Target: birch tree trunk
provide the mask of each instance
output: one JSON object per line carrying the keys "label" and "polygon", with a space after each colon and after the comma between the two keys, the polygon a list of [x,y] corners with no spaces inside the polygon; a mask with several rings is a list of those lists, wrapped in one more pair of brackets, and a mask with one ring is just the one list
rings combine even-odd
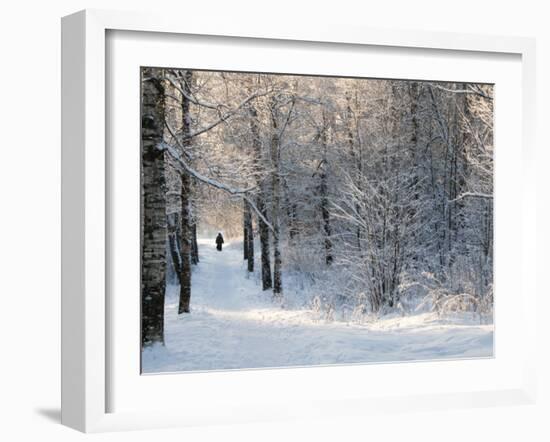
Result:
{"label": "birch tree trunk", "polygon": [[198,242],[197,237],[197,224],[196,220],[195,220],[192,225],[192,264],[197,265],[199,262]]}
{"label": "birch tree trunk", "polygon": [[246,201],[243,200],[243,258],[244,260],[248,260],[248,233],[247,218],[247,214]]}
{"label": "birch tree trunk", "polygon": [[280,241],[280,150],[280,139],[275,105],[272,104],[271,113],[272,130],[271,143],[271,159],[273,171],[272,176],[272,186],[271,190],[272,196],[272,215],[273,237],[274,261],[274,278],[273,293],[275,298],[282,298],[283,289],[282,284],[282,261]]}
{"label": "birch tree trunk", "polygon": [[330,221],[330,217],[328,195],[327,171],[328,167],[327,158],[327,148],[328,141],[327,137],[328,125],[325,111],[323,108],[323,125],[321,137],[323,152],[323,158],[320,173],[321,185],[320,183],[321,205],[321,213],[323,222],[325,257],[325,264],[330,266],[333,260],[332,251],[332,242],[331,238],[332,232]]}
{"label": "birch tree trunk", "polygon": [[245,234],[244,243],[245,255],[247,262],[247,268],[249,272],[254,272],[254,238],[252,224],[252,215],[250,206],[247,201],[243,201],[244,207],[244,228]]}
{"label": "birch tree trunk", "polygon": [[146,78],[142,83],[142,140],[141,144],[142,164],[142,200],[143,216],[141,226],[142,262],[141,293],[141,332],[142,346],[147,346],[157,342],[164,343],[164,307],[166,276],[166,251],[167,229],[166,204],[165,153],[157,148],[163,140],[165,103],[164,102],[164,87],[161,80],[147,71],[142,72]]}
{"label": "birch tree trunk", "polygon": [[[258,120],[258,116],[256,108],[252,104],[249,106],[250,124],[250,128],[253,139],[253,145],[254,159],[256,171],[256,177],[258,189],[258,194],[256,198],[256,205],[259,211],[265,219],[269,219],[266,207],[264,192],[264,187],[261,179],[260,172],[262,164],[262,145]],[[271,260],[270,255],[269,228],[265,222],[259,217],[257,218],[259,230],[261,253],[261,268],[262,290],[272,289]]]}
{"label": "birch tree trunk", "polygon": [[[175,273],[179,284],[181,282],[180,280],[181,276],[181,256],[180,251],[181,247],[181,243],[179,235],[179,217],[175,216],[175,226],[169,223],[168,228],[168,234],[169,248],[172,262]],[[174,215],[178,215],[177,213]]]}
{"label": "birch tree trunk", "polygon": [[178,314],[189,313],[190,309],[191,287],[191,262],[192,242],[191,219],[189,196],[190,192],[190,175],[182,172],[181,194],[182,207],[181,212],[181,263],[180,294]]}
{"label": "birch tree trunk", "polygon": [[[352,176],[354,179],[358,189],[361,189],[362,169],[361,159],[356,152],[355,140],[353,124],[354,116],[354,112],[352,108],[352,99],[350,91],[346,91],[345,95],[346,101],[346,129],[347,133],[346,136],[352,163],[352,167],[355,172]],[[361,227],[358,223],[356,227],[357,249],[360,253],[361,247],[362,236]],[[361,211],[359,203],[355,203],[355,209],[360,219],[361,217]],[[357,131],[357,124],[355,124],[355,131]]]}
{"label": "birch tree trunk", "polygon": [[[191,198],[191,176],[184,170],[181,174],[181,271],[180,284],[180,295],[178,313],[190,313],[191,285],[192,243],[193,239],[192,227]],[[186,140],[190,133],[190,129],[191,122],[189,112],[190,105],[189,100],[182,96],[182,139]],[[192,80],[192,71],[185,71],[185,80],[182,86],[187,95],[191,95],[190,87]],[[184,148],[189,146],[189,141],[183,141]]]}

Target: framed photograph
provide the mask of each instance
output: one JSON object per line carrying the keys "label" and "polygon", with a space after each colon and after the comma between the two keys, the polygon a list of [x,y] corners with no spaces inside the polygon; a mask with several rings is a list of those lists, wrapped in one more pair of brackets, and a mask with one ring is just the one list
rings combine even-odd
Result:
{"label": "framed photograph", "polygon": [[371,412],[531,403],[535,389],[534,177],[533,173],[534,42],[530,39],[312,26],[300,29],[198,20],[183,25],[171,17],[103,11],[85,11],[63,18],[62,305],[62,422],[85,432],[343,415],[364,415]]}

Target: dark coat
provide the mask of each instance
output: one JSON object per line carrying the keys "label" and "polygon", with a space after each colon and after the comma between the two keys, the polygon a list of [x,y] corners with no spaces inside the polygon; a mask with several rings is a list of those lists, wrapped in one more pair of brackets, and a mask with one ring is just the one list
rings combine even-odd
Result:
{"label": "dark coat", "polygon": [[223,236],[222,236],[220,232],[216,238],[215,243],[216,241],[217,250],[221,251],[222,249],[222,245],[224,242]]}

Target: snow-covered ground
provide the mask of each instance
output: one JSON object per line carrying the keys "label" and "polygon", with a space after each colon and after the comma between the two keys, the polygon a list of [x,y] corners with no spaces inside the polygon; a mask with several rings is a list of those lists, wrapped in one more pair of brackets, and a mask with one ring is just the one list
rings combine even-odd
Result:
{"label": "snow-covered ground", "polygon": [[178,287],[168,286],[165,313],[165,346],[158,345],[144,351],[142,357],[143,373],[314,365],[401,361],[454,358],[489,357],[493,355],[493,325],[480,325],[470,316],[442,319],[431,313],[387,317],[359,324],[341,321],[327,322],[308,307],[293,305],[282,308],[271,301],[271,292],[262,292],[259,280],[247,273],[242,256],[242,243],[226,244],[222,252],[216,252],[213,238],[199,240],[200,263],[194,270],[192,278],[191,314],[177,315]]}

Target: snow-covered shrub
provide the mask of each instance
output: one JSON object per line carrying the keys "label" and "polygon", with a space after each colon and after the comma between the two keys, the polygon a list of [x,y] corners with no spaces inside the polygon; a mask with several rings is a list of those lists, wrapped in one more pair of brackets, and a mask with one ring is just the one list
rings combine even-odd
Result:
{"label": "snow-covered shrub", "polygon": [[295,273],[301,276],[300,286],[303,290],[306,283],[312,284],[315,281],[317,276],[321,275],[324,271],[324,267],[323,258],[317,247],[313,247],[316,242],[316,238],[300,238],[300,242],[304,245],[291,247],[286,245],[284,246],[285,252],[285,270],[290,273]]}
{"label": "snow-covered shrub", "polygon": [[320,295],[318,294],[313,296],[311,300],[310,307],[312,311],[318,320],[323,320],[328,322],[332,322],[335,318],[336,307],[333,301],[329,297],[325,295]]}
{"label": "snow-covered shrub", "polygon": [[[492,316],[493,307],[492,286],[490,286],[486,292],[481,294],[476,294],[475,292],[457,291],[457,282],[450,279],[447,285],[430,274],[424,273],[424,277],[422,286],[427,292],[415,309],[417,311],[421,311],[426,310],[434,312],[441,316],[449,315],[455,313],[471,313],[478,316],[481,323],[486,316]],[[469,287],[460,286],[464,289]]]}

